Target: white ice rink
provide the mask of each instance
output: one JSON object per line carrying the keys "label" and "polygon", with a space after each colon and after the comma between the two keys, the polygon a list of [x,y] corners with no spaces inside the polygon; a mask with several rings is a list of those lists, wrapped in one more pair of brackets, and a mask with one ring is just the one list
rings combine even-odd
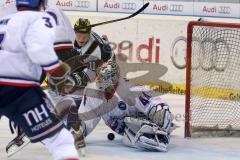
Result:
{"label": "white ice rink", "polygon": [[[164,98],[171,106],[175,117],[178,121],[175,121],[180,127],[175,130],[172,135],[171,143],[169,146],[169,151],[166,153],[152,152],[148,152],[142,151],[132,148],[125,147],[121,143],[121,137],[117,136],[115,140],[111,141],[107,140],[107,133],[111,131],[101,123],[92,135],[88,136],[86,140],[87,144],[86,151],[86,157],[81,157],[81,160],[228,160],[240,160],[240,138],[211,138],[189,139],[184,139],[183,132],[183,126],[184,122],[182,116],[184,112],[184,96],[169,95],[165,95]],[[7,144],[13,137],[10,132],[8,128],[8,122],[5,118],[0,121],[0,160],[51,160],[51,157],[41,144],[30,144],[21,151],[16,154],[10,158],[6,158],[5,147]]]}

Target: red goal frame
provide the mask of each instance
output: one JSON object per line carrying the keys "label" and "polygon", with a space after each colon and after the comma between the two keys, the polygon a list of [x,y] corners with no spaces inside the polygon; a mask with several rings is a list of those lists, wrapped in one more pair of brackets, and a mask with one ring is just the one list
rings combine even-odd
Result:
{"label": "red goal frame", "polygon": [[215,22],[197,21],[190,21],[187,28],[187,44],[186,63],[186,86],[185,105],[185,138],[190,137],[191,137],[191,133],[190,114],[190,98],[191,92],[190,94],[191,74],[191,64],[192,46],[192,39],[193,27],[196,26],[208,26],[217,27],[236,28],[240,28],[240,24],[234,23],[229,23]]}

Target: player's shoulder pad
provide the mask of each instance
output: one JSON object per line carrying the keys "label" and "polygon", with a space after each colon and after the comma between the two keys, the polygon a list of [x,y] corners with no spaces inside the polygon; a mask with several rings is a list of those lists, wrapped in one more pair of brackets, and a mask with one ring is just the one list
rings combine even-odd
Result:
{"label": "player's shoulder pad", "polygon": [[60,21],[62,14],[61,16],[62,12],[59,8],[51,6],[51,7],[46,8],[45,12],[46,10],[46,14],[47,13],[51,16],[52,16],[55,21],[57,25],[59,25],[59,21]]}
{"label": "player's shoulder pad", "polygon": [[54,20],[57,25],[58,25],[58,17],[57,16],[54,12],[50,11],[46,11]]}

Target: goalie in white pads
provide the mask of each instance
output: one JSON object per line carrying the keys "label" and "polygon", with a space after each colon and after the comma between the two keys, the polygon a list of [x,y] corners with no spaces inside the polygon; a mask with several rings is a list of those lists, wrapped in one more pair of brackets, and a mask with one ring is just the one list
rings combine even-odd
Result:
{"label": "goalie in white pads", "polygon": [[[155,96],[153,92],[145,87],[132,87],[130,81],[119,78],[119,70],[118,65],[114,62],[109,61],[103,64],[98,73],[97,82],[90,83],[86,86],[83,99],[78,110],[78,115],[82,122],[82,126],[85,136],[89,135],[97,125],[101,118],[104,120],[105,124],[118,134],[123,135],[123,143],[132,147],[154,151],[166,151],[170,140],[170,134],[172,125],[172,118],[170,110],[169,112],[169,107],[159,96]],[[61,114],[61,109],[59,109],[59,114]]]}

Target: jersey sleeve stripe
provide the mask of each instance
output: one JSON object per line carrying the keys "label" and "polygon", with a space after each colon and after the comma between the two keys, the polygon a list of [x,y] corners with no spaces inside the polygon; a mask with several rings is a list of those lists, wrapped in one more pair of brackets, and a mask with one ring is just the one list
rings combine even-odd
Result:
{"label": "jersey sleeve stripe", "polygon": [[17,77],[12,77],[0,76],[0,80],[4,79],[13,80],[27,81],[32,81],[33,82],[40,83],[40,81],[32,79],[29,79]]}
{"label": "jersey sleeve stripe", "polygon": [[20,83],[8,82],[4,82],[0,81],[0,85],[10,86],[19,87],[35,87],[40,85],[37,84],[28,84]]}
{"label": "jersey sleeve stripe", "polygon": [[72,46],[72,42],[70,41],[63,41],[59,42],[56,42],[55,41],[54,46],[57,45],[61,45],[66,44],[64,45],[69,44],[67,45],[71,44]]}
{"label": "jersey sleeve stripe", "polygon": [[0,85],[13,86],[26,87],[39,86],[40,84],[40,82],[36,80],[32,80],[20,78],[12,77],[0,77]]}
{"label": "jersey sleeve stripe", "polygon": [[45,72],[46,71],[48,73],[50,73],[54,70],[60,66],[60,65],[59,61],[56,61],[56,62],[46,65],[42,65],[42,66]]}
{"label": "jersey sleeve stripe", "polygon": [[43,65],[40,66],[44,68],[45,68],[53,66],[59,63],[58,59],[57,61],[47,64]]}
{"label": "jersey sleeve stripe", "polygon": [[55,47],[54,50],[56,51],[64,49],[73,49],[73,47],[71,46],[63,46],[59,47]]}
{"label": "jersey sleeve stripe", "polygon": [[71,41],[64,41],[60,42],[55,42],[54,45],[54,50],[57,51],[63,49],[72,49],[73,47],[73,45]]}
{"label": "jersey sleeve stripe", "polygon": [[54,47],[55,52],[56,51],[66,49],[73,49],[73,46],[60,46],[58,47]]}

